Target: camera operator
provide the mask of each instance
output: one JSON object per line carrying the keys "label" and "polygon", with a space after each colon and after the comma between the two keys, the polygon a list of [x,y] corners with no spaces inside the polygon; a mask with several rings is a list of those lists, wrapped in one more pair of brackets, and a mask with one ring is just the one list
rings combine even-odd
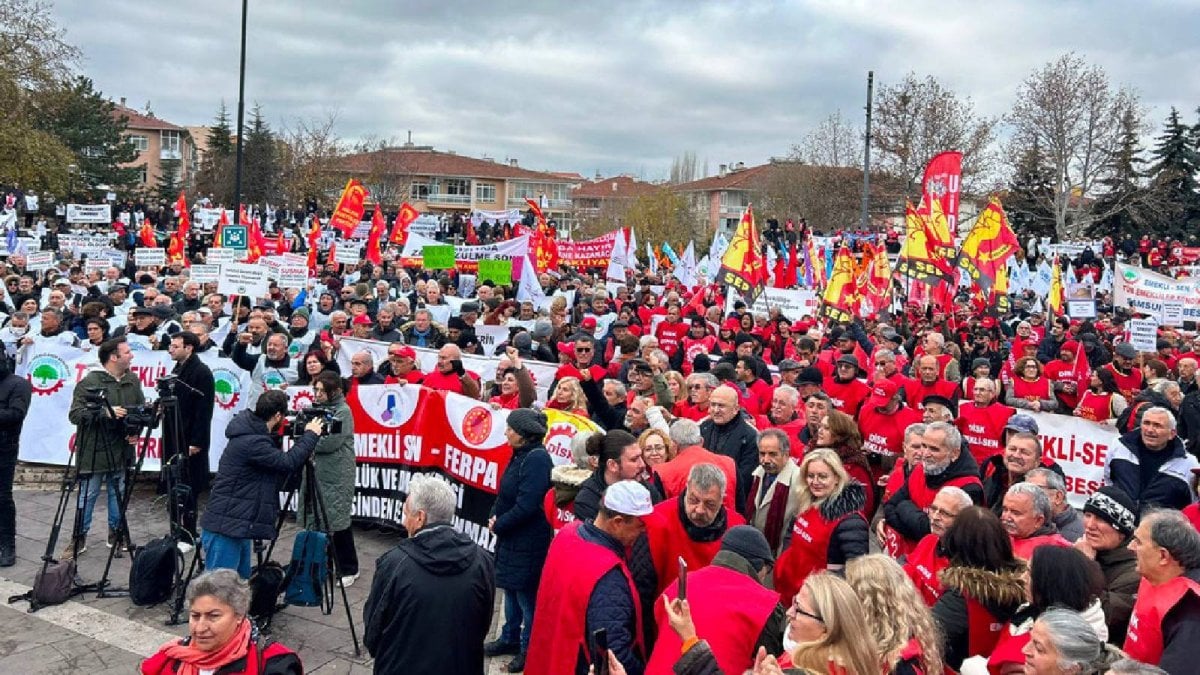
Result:
{"label": "camera operator", "polygon": [[315,523],[309,508],[307,478],[302,482],[299,503],[301,506],[300,523],[305,529],[320,524],[332,533],[332,542],[337,554],[343,585],[350,586],[358,578],[358,560],[351,525],[351,514],[355,491],[355,462],[353,416],[342,391],[342,380],[336,373],[326,370],[317,375],[313,384],[315,405],[327,410],[336,416],[341,423],[340,433],[331,433],[321,438],[314,453],[315,477],[329,523]]}
{"label": "camera operator", "polygon": [[[193,332],[183,331],[172,336],[168,350],[175,365],[171,373],[177,377],[177,381],[166,386],[176,396],[179,425],[178,434],[166,433],[167,427],[164,421],[163,477],[168,476],[167,463],[185,450],[174,446],[177,438],[186,448],[186,454],[177,461],[187,462],[180,475],[188,487],[181,507],[180,524],[194,540],[198,535],[196,527],[196,505],[200,493],[208,487],[210,431],[214,407],[214,378],[210,369],[195,355],[201,341]],[[188,542],[182,542],[185,550]]]}
{"label": "camera operator", "polygon": [[32,391],[29,381],[12,373],[9,368],[8,360],[0,354],[0,567],[9,567],[15,565],[15,506],[12,491],[15,468],[19,452],[19,440],[23,423],[29,409]]}
{"label": "camera operator", "polygon": [[124,420],[130,408],[144,405],[145,399],[140,381],[129,371],[134,352],[122,337],[103,342],[97,352],[102,368],[88,373],[76,386],[68,416],[69,421],[77,426],[75,441],[75,457],[79,477],[82,518],[77,521],[78,527],[61,555],[61,559],[71,559],[86,550],[86,536],[90,528],[95,503],[99,497],[101,482],[107,482],[109,531],[107,546],[133,548],[126,532],[120,532],[120,496],[125,484],[125,469],[133,461],[137,430],[128,428]]}
{"label": "camera operator", "polygon": [[229,441],[221,457],[206,509],[200,520],[202,544],[206,570],[225,568],[237,570],[241,577],[248,579],[251,569],[251,549],[253,539],[272,539],[276,536],[275,523],[278,516],[280,480],[303,466],[315,448],[325,425],[319,417],[306,425],[304,434],[293,443],[289,451],[281,451],[272,433],[278,429],[287,411],[288,397],[283,391],[271,390],[258,397],[254,410],[243,410],[232,419],[225,432]]}

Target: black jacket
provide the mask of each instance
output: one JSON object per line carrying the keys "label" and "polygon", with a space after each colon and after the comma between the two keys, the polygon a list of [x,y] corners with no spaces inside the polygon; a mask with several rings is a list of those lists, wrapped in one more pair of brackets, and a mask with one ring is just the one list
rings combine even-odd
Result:
{"label": "black jacket", "polygon": [[1178,428],[1180,435],[1184,440],[1188,451],[1194,456],[1200,457],[1200,389],[1187,393],[1181,403]]}
{"label": "black jacket", "polygon": [[543,511],[543,500],[550,487],[551,458],[541,444],[534,446],[528,445],[514,450],[512,457],[500,480],[493,512],[495,517],[494,532],[496,536],[496,585],[507,590],[536,590],[553,533]]}
{"label": "black jacket", "polygon": [[720,425],[710,418],[704,420],[699,425],[704,447],[712,452],[725,455],[734,459],[737,479],[735,503],[745,508],[753,471],[759,466],[757,440],[758,432],[746,419],[743,415],[738,414],[731,422]]}
{"label": "black jacket", "polygon": [[430,525],[404,540],[377,560],[376,571],[364,609],[364,644],[375,659],[375,673],[442,673],[448,675],[478,675],[484,671],[483,645],[490,625],[495,593],[492,558],[468,537],[444,523]]}
{"label": "black jacket", "polygon": [[13,374],[9,371],[6,359],[0,358],[0,461],[17,460],[17,451],[22,427],[30,405],[32,389],[28,380]]}
{"label": "black jacket", "polygon": [[[609,647],[630,675],[641,675],[648,654],[639,653],[636,648],[636,636],[639,629],[636,619],[638,601],[630,591],[628,582],[619,568],[615,567],[602,575],[591,592],[585,616],[586,635],[592,635],[594,631],[603,628],[607,631]],[[621,559],[627,559],[624,547],[610,535],[589,522],[580,527],[579,536],[586,541],[608,548]],[[588,666],[581,652],[577,660],[576,673],[588,673]],[[643,614],[653,609],[642,607]]]}
{"label": "black jacket", "polygon": [[[869,553],[869,531],[867,521],[858,513],[866,504],[866,486],[852,479],[836,498],[827,500],[820,506],[821,517],[829,523],[849,514],[853,514],[838,523],[831,535],[826,552],[826,564],[843,565],[849,561]],[[785,550],[792,544],[791,537],[792,531],[790,527],[785,534],[781,549]]]}
{"label": "black jacket", "polygon": [[1157,457],[1166,460],[1149,481],[1143,483],[1140,462],[1151,453],[1143,443],[1140,428],[1123,435],[1110,452],[1105,470],[1106,483],[1118,486],[1137,502],[1139,513],[1152,506],[1181,509],[1191,503],[1193,494],[1191,489],[1192,469],[1197,467],[1197,460],[1184,450],[1182,441],[1176,436],[1160,453],[1166,453]]}
{"label": "black jacket", "polygon": [[207,485],[210,471],[208,452],[210,448],[211,425],[214,409],[214,378],[210,368],[194,355],[184,362],[175,364],[173,372],[180,380],[173,388],[178,400],[178,409],[183,449],[176,449],[171,441],[164,437],[164,459],[168,459],[181,450],[185,453],[188,446],[201,447],[201,452],[187,458],[189,473],[199,482],[192,485]]}
{"label": "black jacket", "polygon": [[[984,504],[999,516],[1003,509],[1003,499],[1008,489],[1013,483],[1008,470],[1004,463],[1003,454],[991,456],[979,471],[983,486]],[[1047,468],[1065,478],[1065,473],[1058,463],[1053,461],[1048,465],[1043,462],[1037,468]]]}
{"label": "black jacket", "polygon": [[275,522],[279,512],[279,480],[304,465],[315,448],[320,437],[309,431],[293,443],[290,451],[282,452],[273,441],[265,423],[249,410],[243,410],[232,419],[226,430],[228,443],[220,459],[207,506],[200,520],[201,529],[237,539],[273,539],[276,535]]}
{"label": "black jacket", "polygon": [[[904,485],[883,505],[885,522],[910,541],[918,541],[930,532],[928,515],[911,500],[907,479]],[[947,469],[937,476],[926,476],[926,485],[932,490],[938,490],[952,479],[964,476],[979,476],[979,468],[972,454],[966,450],[961,450],[958,458],[950,463]],[[962,488],[972,499],[976,505],[983,505],[983,490],[979,484],[971,484]]]}
{"label": "black jacket", "polygon": [[601,384],[592,379],[587,380],[581,380],[580,385],[588,401],[589,407],[593,414],[593,419],[606,430],[620,429],[628,431],[625,425],[625,418],[627,411],[627,406],[623,401],[615,406],[609,404],[602,391]]}

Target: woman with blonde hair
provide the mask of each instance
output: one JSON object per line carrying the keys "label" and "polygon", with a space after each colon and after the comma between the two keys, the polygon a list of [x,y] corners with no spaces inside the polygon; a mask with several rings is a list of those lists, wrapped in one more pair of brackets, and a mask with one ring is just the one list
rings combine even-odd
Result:
{"label": "woman with blonde hair", "polygon": [[881,554],[870,554],[853,560],[846,565],[846,580],[855,591],[863,607],[885,672],[895,675],[914,675],[918,673],[942,673],[941,638],[931,612],[922,600],[910,579],[899,564],[889,556]]}
{"label": "woman with blonde hair", "polygon": [[[872,470],[863,447],[862,435],[853,417],[837,410],[831,410],[820,422],[815,447],[835,449],[847,473],[853,478],[866,485],[872,485]],[[863,511],[864,517],[869,518],[875,507],[873,490],[867,490],[866,495],[866,503]]]}
{"label": "woman with blonde hair", "polygon": [[678,371],[671,370],[664,373],[664,379],[675,400],[673,401],[681,401],[685,400],[688,394],[688,390],[684,376]]}
{"label": "woman with blonde hair", "polygon": [[840,672],[849,675],[872,675],[881,672],[876,644],[861,603],[851,586],[844,580],[831,573],[819,572],[808,577],[788,606],[787,615],[788,620],[783,639],[785,652],[778,661],[781,668],[802,668],[817,672]]}
{"label": "woman with blonde hair", "polygon": [[551,398],[546,404],[547,408],[559,410],[585,417],[589,416],[586,396],[581,388],[580,379],[569,376],[560,379]]}
{"label": "woman with blonde hair", "polygon": [[799,478],[796,484],[797,516],[792,527],[785,535],[782,552],[777,560],[774,581],[783,603],[789,603],[809,573],[825,570],[840,570],[850,560],[868,553],[868,525],[861,511],[866,502],[866,487],[848,475],[836,451],[829,449],[816,449],[807,453],[800,465]]}

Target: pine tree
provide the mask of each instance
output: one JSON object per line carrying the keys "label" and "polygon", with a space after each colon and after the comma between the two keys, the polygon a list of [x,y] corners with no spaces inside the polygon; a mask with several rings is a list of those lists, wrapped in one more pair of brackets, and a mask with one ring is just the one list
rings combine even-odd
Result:
{"label": "pine tree", "polygon": [[235,149],[229,115],[223,100],[213,125],[208,128],[207,146],[201,159],[200,169],[196,178],[196,188],[199,194],[210,197],[217,203],[232,208],[234,187],[235,157]]}
{"label": "pine tree", "polygon": [[165,159],[160,162],[161,172],[155,186],[155,190],[159,198],[166,203],[171,203],[178,197],[181,187],[179,178],[182,161],[177,159]]}
{"label": "pine tree", "polygon": [[208,154],[215,157],[228,157],[234,155],[233,131],[230,125],[230,118],[224,100],[222,100],[214,125],[208,128],[207,149]]}
{"label": "pine tree", "polygon": [[1151,182],[1149,189],[1156,218],[1155,232],[1161,236],[1181,237],[1195,231],[1194,227],[1200,223],[1200,200],[1196,175],[1200,168],[1200,157],[1195,144],[1195,132],[1183,124],[1176,109],[1172,108],[1164,125],[1163,133],[1156,138],[1157,144],[1152,153],[1154,163],[1150,170]]}
{"label": "pine tree", "polygon": [[140,179],[140,167],[121,166],[137,159],[137,150],[122,134],[127,128],[127,119],[117,116],[114,103],[105,99],[88,78],[80,76],[73,80],[61,82],[57,87],[36,93],[34,100],[36,113],[33,117],[35,127],[53,135],[75,155],[75,162],[79,168],[78,174],[85,189],[93,189],[102,184],[117,192],[134,189]]}
{"label": "pine tree", "polygon": [[280,179],[280,163],[278,149],[274,135],[263,117],[261,106],[256,105],[252,112],[250,123],[245,135],[245,145],[243,151],[243,203],[259,205],[278,200]]}
{"label": "pine tree", "polygon": [[1009,189],[1009,195],[1004,204],[1005,211],[1015,231],[1022,235],[1052,236],[1055,232],[1055,221],[1050,206],[1053,201],[1053,191],[1050,173],[1046,159],[1036,138],[1033,143],[1027,145],[1016,167]]}
{"label": "pine tree", "polygon": [[1122,116],[1120,145],[1111,160],[1110,173],[1101,183],[1105,190],[1098,198],[1093,208],[1098,217],[1087,230],[1090,236],[1111,236],[1117,241],[1127,235],[1136,237],[1151,228],[1153,224],[1145,209],[1147,192],[1143,184],[1145,163],[1139,141],[1139,126],[1135,110],[1131,106]]}

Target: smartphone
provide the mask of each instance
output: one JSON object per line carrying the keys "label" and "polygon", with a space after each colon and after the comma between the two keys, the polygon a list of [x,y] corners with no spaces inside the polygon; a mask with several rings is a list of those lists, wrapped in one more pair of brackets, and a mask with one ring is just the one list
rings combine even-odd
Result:
{"label": "smartphone", "polygon": [[595,675],[609,675],[608,658],[608,645],[607,630],[602,628],[593,632],[592,638],[593,642],[592,659],[592,663]]}
{"label": "smartphone", "polygon": [[678,556],[678,563],[679,570],[678,579],[678,598],[681,600],[687,600],[687,575],[688,567],[686,562],[682,556]]}

